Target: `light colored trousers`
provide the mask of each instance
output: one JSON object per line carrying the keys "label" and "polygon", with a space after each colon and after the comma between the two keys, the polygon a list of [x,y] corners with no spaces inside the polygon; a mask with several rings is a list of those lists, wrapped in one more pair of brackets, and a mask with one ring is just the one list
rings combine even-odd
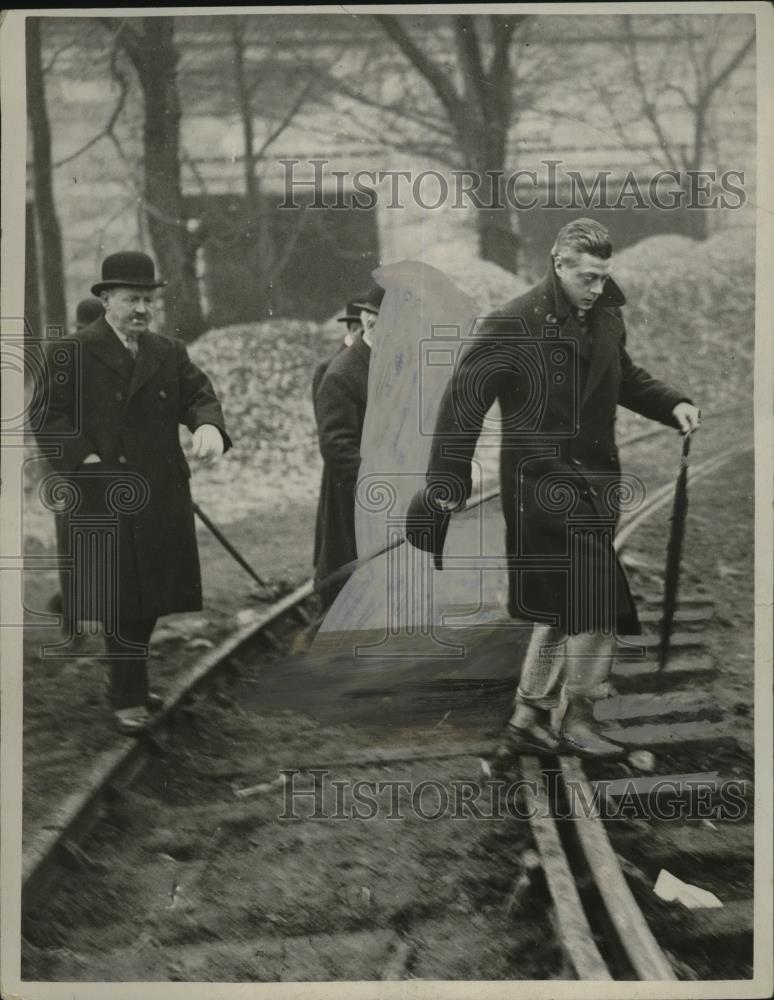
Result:
{"label": "light colored trousers", "polygon": [[537,708],[552,709],[565,707],[570,701],[581,698],[597,700],[608,695],[608,678],[612,666],[616,637],[599,633],[584,633],[569,636],[555,626],[534,625],[515,700]]}

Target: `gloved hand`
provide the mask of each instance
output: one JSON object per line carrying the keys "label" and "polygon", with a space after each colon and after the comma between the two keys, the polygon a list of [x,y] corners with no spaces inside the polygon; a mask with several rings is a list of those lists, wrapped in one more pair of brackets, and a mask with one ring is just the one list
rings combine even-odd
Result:
{"label": "gloved hand", "polygon": [[409,505],[406,516],[405,535],[410,544],[424,551],[432,552],[436,569],[441,570],[443,566],[442,555],[451,513],[463,509],[466,501],[456,484],[451,484],[444,482],[430,483],[416,492]]}
{"label": "gloved hand", "polygon": [[701,420],[701,411],[694,405],[686,401],[677,404],[671,414],[679,425],[680,429],[683,434],[696,430],[700,426]]}
{"label": "gloved hand", "polygon": [[216,426],[209,424],[202,424],[193,432],[193,456],[207,463],[221,456],[224,451],[224,442],[221,432]]}

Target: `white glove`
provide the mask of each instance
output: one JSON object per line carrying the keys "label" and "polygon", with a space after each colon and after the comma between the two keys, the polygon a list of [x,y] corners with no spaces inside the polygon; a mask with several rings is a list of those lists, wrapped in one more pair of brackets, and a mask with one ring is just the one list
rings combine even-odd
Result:
{"label": "white glove", "polygon": [[687,402],[681,402],[673,409],[672,414],[680,426],[680,430],[684,433],[695,430],[700,426],[701,418],[700,410],[693,405]]}
{"label": "white glove", "polygon": [[193,456],[206,464],[223,455],[224,445],[222,434],[216,426],[208,424],[202,424],[193,432]]}

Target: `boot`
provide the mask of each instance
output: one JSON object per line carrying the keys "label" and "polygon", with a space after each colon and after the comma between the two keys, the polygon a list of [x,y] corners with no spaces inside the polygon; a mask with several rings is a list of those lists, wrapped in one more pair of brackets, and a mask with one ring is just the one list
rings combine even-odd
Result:
{"label": "boot", "polygon": [[620,745],[606,738],[599,733],[593,714],[594,703],[592,699],[581,696],[572,696],[562,724],[561,735],[567,753],[587,758],[602,758],[622,756],[626,750]]}

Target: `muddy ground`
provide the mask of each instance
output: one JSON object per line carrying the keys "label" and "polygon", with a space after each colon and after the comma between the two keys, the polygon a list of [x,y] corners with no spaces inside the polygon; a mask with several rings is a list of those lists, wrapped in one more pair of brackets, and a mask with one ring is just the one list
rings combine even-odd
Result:
{"label": "muddy ground", "polygon": [[[250,664],[226,705],[198,700],[182,720],[166,753],[98,828],[60,895],[33,917],[24,952],[24,978],[216,981],[389,978],[388,972],[428,979],[543,979],[568,975],[555,944],[549,907],[539,887],[511,896],[531,858],[532,843],[525,823],[516,820],[428,819],[418,815],[410,796],[404,820],[356,819],[280,820],[287,789],[278,783],[278,769],[330,764],[330,777],[350,781],[428,780],[444,787],[488,777],[481,744],[494,748],[508,698],[471,704],[457,692],[448,705],[412,706],[409,729],[377,705],[353,722],[316,711],[294,683],[285,708],[260,702],[262,673],[276,695],[283,660],[269,657],[251,677]],[[712,597],[716,607],[711,646],[720,668],[710,687],[725,715],[734,718],[741,751],[728,763],[749,778],[753,719],[752,650],[753,466],[749,454],[692,489],[685,553],[684,590]],[[95,754],[116,744],[104,703],[98,664],[92,659],[44,662],[36,654],[42,633],[30,627],[26,636],[24,763],[25,837],[92,765]],[[153,642],[153,670],[160,690],[238,622],[237,613],[261,606],[253,583],[203,534],[202,551],[208,604],[204,613],[168,621]],[[314,512],[308,506],[231,528],[258,569],[271,566],[271,579],[287,587],[308,576],[307,549],[286,544],[287,533],[311,539]],[[667,509],[634,539],[626,554],[633,583],[643,593],[658,589],[669,513]],[[428,754],[472,749],[467,755],[413,763],[373,763],[374,754],[407,744],[424,746]],[[633,466],[649,483],[666,480],[664,442],[641,449]],[[55,582],[35,573],[28,578],[28,608],[42,608]],[[703,441],[704,457],[729,439],[719,432]],[[236,793],[258,785],[270,786],[243,799]],[[335,813],[335,794],[329,787],[326,809]],[[431,787],[422,807],[433,812]]]}

